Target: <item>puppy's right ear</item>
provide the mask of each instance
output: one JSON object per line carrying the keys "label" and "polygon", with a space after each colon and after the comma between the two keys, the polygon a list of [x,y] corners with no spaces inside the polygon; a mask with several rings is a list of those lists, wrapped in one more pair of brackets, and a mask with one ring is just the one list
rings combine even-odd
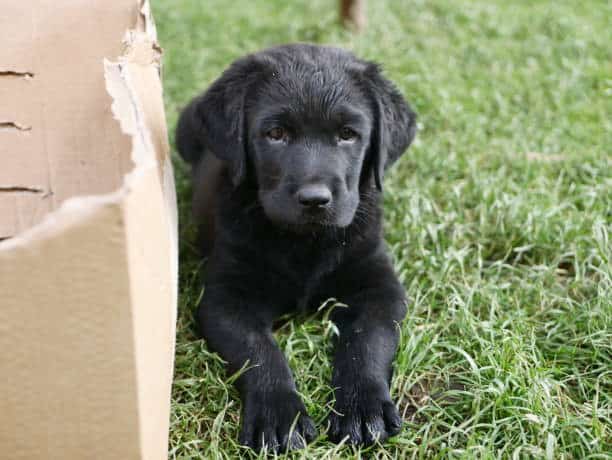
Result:
{"label": "puppy's right ear", "polygon": [[193,99],[181,114],[176,131],[176,140],[177,148],[182,158],[193,165],[197,164],[206,149],[227,164],[234,187],[238,186],[246,177],[248,138],[245,111],[245,97],[252,86],[261,76],[261,65],[251,57],[248,56],[235,62],[212,85],[205,93]]}

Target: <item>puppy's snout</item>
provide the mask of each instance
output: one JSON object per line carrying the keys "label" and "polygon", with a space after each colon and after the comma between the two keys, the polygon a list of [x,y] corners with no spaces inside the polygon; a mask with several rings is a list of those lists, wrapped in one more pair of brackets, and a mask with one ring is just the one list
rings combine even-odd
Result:
{"label": "puppy's snout", "polygon": [[296,195],[299,203],[305,207],[323,207],[327,205],[331,202],[332,196],[331,192],[327,186],[320,184],[313,184],[302,187],[298,190]]}

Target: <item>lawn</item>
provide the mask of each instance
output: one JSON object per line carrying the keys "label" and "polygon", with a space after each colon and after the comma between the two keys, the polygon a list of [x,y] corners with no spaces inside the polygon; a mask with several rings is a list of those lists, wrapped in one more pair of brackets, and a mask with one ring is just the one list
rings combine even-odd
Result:
{"label": "lawn", "polygon": [[[329,411],[330,339],[335,330],[324,314],[287,323],[275,334],[294,371],[300,392],[321,433],[319,440],[290,458],[612,458],[612,194],[612,3],[607,1],[371,0],[366,33],[354,37],[336,24],[336,0],[153,0],[161,44],[165,50],[164,83],[169,126],[173,131],[179,110],[194,94],[206,87],[236,57],[272,44],[301,41],[342,45],[363,57],[379,61],[420,115],[417,140],[387,178],[385,192],[386,238],[410,300],[391,390],[406,421],[401,434],[384,444],[366,450],[328,443],[322,423]],[[240,403],[220,360],[193,333],[191,315],[202,292],[189,209],[190,188],[185,167],[176,160],[181,219],[180,309],[169,452],[172,459],[228,459],[257,456],[237,444]]]}

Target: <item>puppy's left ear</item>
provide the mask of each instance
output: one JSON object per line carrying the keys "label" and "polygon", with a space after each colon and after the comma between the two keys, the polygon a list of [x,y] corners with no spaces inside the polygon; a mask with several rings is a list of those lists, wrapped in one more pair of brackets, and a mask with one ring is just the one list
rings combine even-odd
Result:
{"label": "puppy's left ear", "polygon": [[374,128],[369,150],[370,160],[374,175],[376,187],[381,190],[385,170],[393,164],[404,152],[412,142],[416,133],[416,115],[394,85],[383,76],[378,65],[369,62],[362,75],[373,106],[374,116]]}

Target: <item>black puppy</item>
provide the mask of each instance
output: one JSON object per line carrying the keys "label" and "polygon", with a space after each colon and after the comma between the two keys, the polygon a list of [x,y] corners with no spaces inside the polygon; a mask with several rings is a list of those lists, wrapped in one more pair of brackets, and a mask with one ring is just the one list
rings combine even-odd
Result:
{"label": "black puppy", "polygon": [[335,349],[332,385],[335,390],[335,408],[329,417],[329,437],[337,442],[348,436],[349,443],[368,444],[398,433],[402,422],[389,394],[393,358],[398,344],[398,326],[406,314],[404,291],[393,270],[382,238],[380,198],[384,171],[402,154],[415,136],[415,115],[393,85],[382,76],[377,66],[340,49],[300,44],[272,48],[237,60],[204,94],[194,99],[182,113],[177,130],[177,145],[182,157],[193,165],[194,211],[201,224],[202,249],[209,259],[206,271],[206,288],[198,312],[198,324],[209,346],[225,359],[232,374],[247,364],[247,369],[236,381],[242,400],[241,443],[258,449],[265,445],[277,451],[299,447],[316,437],[314,425],[297,393],[290,368],[272,336],[273,320],[289,312],[316,307],[331,297],[349,306],[334,309],[331,317],[340,332]]}

